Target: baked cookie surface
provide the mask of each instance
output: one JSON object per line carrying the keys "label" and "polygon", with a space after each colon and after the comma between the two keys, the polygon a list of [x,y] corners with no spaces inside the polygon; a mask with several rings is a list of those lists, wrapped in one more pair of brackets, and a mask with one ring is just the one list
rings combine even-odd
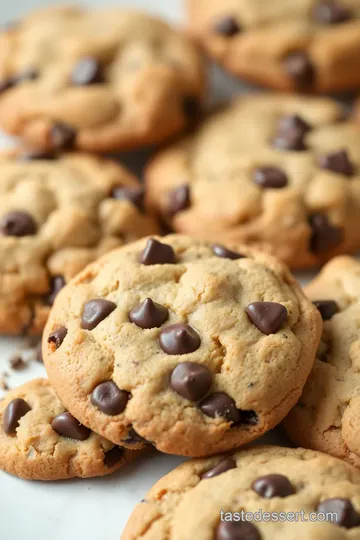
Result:
{"label": "baked cookie surface", "polygon": [[131,174],[114,162],[80,153],[59,155],[55,160],[52,155],[40,154],[20,154],[16,157],[2,156],[0,160],[1,173],[0,198],[0,332],[12,334],[24,333],[37,334],[41,333],[55,296],[64,284],[87,264],[107,251],[158,230],[155,222],[144,213],[142,205],[143,189]]}
{"label": "baked cookie surface", "polygon": [[360,425],[360,339],[359,321],[360,315],[360,263],[349,257],[339,257],[328,263],[320,273],[306,288],[307,294],[317,305],[324,319],[324,329],[314,367],[298,403],[284,422],[289,435],[297,444],[334,455],[360,467],[360,441],[359,437]]}
{"label": "baked cookie surface", "polygon": [[48,374],[60,399],[81,422],[115,443],[137,448],[146,440],[163,452],[194,456],[208,455],[238,446],[258,437],[278,423],[296,402],[312,366],[321,330],[321,320],[317,309],[307,300],[286,268],[273,258],[244,247],[236,253],[221,246],[174,235],[158,239],[144,239],[107,255],[88,267],[60,292],[57,297],[43,336],[43,357]]}
{"label": "baked cookie surface", "polygon": [[360,75],[357,69],[360,59],[360,5],[358,0],[278,0],[271,2],[259,0],[188,0],[188,16],[190,29],[208,53],[231,73],[257,84],[276,89],[289,91],[324,92],[355,89],[360,87]]}
{"label": "baked cookie surface", "polygon": [[148,166],[146,176],[149,207],[157,213],[177,232],[226,243],[248,243],[271,251],[292,267],[305,267],[323,263],[334,255],[352,251],[360,246],[358,231],[360,220],[360,126],[352,122],[341,122],[343,110],[336,102],[326,98],[296,97],[287,95],[259,94],[239,98],[230,106],[219,111],[207,119],[193,135],[184,138],[159,153]]}
{"label": "baked cookie surface", "polygon": [[162,21],[142,13],[118,8],[89,11],[75,7],[53,7],[36,12],[0,34],[0,125],[7,132],[20,136],[37,147],[64,149],[74,148],[93,152],[126,149],[159,142],[185,128],[196,117],[204,86],[204,76],[201,58],[195,47],[185,36]]}
{"label": "baked cookie surface", "polygon": [[63,407],[49,383],[46,379],[35,379],[9,392],[0,405],[0,468],[21,478],[35,480],[57,480],[79,477],[83,478],[107,475],[134,459],[138,453],[114,445],[82,425]]}
{"label": "baked cookie surface", "polygon": [[[274,447],[255,447],[226,456],[217,456],[206,459],[193,459],[181,465],[157,482],[148,493],[145,500],[135,508],[122,535],[121,540],[187,540],[191,538],[205,540],[298,540],[306,538],[314,540],[343,540],[360,538],[360,473],[348,464],[329,456],[309,450]],[[259,515],[259,511],[279,516],[277,521],[263,519],[259,521],[225,521],[227,513],[241,512]],[[315,521],[318,513],[334,512],[337,522]],[[298,521],[280,519],[281,512],[286,519],[286,513],[298,513]],[[219,513],[223,511],[223,522]]]}

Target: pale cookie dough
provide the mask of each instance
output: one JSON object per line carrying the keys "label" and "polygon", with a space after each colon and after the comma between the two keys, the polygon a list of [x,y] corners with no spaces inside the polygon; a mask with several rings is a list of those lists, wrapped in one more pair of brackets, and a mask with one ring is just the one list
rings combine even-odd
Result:
{"label": "pale cookie dough", "polygon": [[285,426],[290,437],[301,446],[323,451],[348,461],[360,468],[360,331],[359,323],[360,317],[360,263],[349,257],[338,257],[327,264],[321,272],[305,289],[309,297],[315,302],[322,314],[324,321],[324,329],[317,355],[315,365],[298,403],[286,419]]}
{"label": "pale cookie dough", "polygon": [[36,480],[57,480],[78,477],[84,478],[107,475],[133,460],[139,453],[116,446],[79,423],[62,405],[48,381],[44,379],[35,379],[8,393],[6,397],[0,404],[0,469],[25,479]]}
{"label": "pale cookie dough", "polygon": [[115,443],[137,448],[146,440],[163,452],[193,456],[208,455],[236,447],[258,437],[278,423],[297,401],[312,367],[322,325],[318,311],[305,297],[287,269],[272,257],[240,246],[237,252],[186,237],[173,235],[158,239],[144,239],[106,255],[83,271],[62,290],[57,297],[43,336],[43,357],[48,374],[60,399],[82,423]]}
{"label": "pale cookie dough", "polygon": [[55,157],[51,155],[26,153],[15,156],[0,156],[1,173],[0,192],[0,333],[16,334],[20,333],[41,334],[55,296],[65,283],[89,263],[105,252],[158,230],[154,220],[145,214],[143,207],[143,189],[132,175],[115,162],[84,154],[66,154]]}
{"label": "pale cookie dough", "polygon": [[141,12],[117,8],[88,11],[79,7],[59,6],[37,11],[0,34],[0,125],[5,131],[22,137],[32,144],[42,148],[78,149],[97,152],[132,148],[141,145],[158,143],[192,124],[198,115],[204,87],[204,75],[201,57],[193,43],[184,35],[164,22]]}
{"label": "pale cookie dough", "polygon": [[322,263],[336,254],[350,252],[360,247],[359,232],[360,220],[360,125],[350,122],[341,122],[343,110],[335,101],[325,98],[298,97],[270,94],[260,94],[237,98],[230,106],[209,117],[194,134],[177,142],[157,155],[147,168],[148,206],[160,215],[175,231],[225,243],[246,243],[272,251],[281,259],[293,267],[305,267]]}
{"label": "pale cookie dough", "polygon": [[[229,456],[217,456],[207,459],[191,460],[181,465],[157,482],[148,493],[145,500],[135,508],[121,537],[122,540],[302,540],[358,540],[360,536],[360,473],[353,467],[329,456],[308,450],[261,446],[239,451]],[[260,516],[259,512],[273,514],[274,520],[246,521],[245,512]],[[310,512],[315,520],[318,513],[325,514],[332,512],[336,521],[310,521]],[[241,518],[241,510],[245,516],[241,521],[225,522],[227,513],[238,513]],[[298,512],[298,521],[292,520],[289,514]]]}
{"label": "pale cookie dough", "polygon": [[188,0],[188,16],[190,29],[207,52],[218,62],[233,74],[252,82],[276,89],[290,91],[324,92],[355,89],[360,87],[360,74],[358,68],[360,61],[360,4],[358,0]]}

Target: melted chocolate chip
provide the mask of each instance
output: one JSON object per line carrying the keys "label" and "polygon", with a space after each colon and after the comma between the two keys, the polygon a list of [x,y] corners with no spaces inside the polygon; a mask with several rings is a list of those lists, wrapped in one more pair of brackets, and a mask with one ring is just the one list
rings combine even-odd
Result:
{"label": "melted chocolate chip", "polygon": [[341,243],[343,239],[343,233],[342,229],[331,224],[328,217],[326,215],[314,214],[309,219],[309,224],[312,230],[312,234],[310,240],[310,249],[313,253],[320,254],[331,251]]}
{"label": "melted chocolate chip", "polygon": [[246,257],[245,256],[241,254],[228,249],[225,247],[221,245],[216,244],[212,246],[213,253],[217,256],[217,257],[230,259],[232,260],[236,260],[242,258]]}
{"label": "melted chocolate chip", "polygon": [[340,150],[324,155],[320,156],[319,161],[319,165],[322,169],[326,169],[331,171],[337,174],[341,174],[350,177],[354,175],[354,166],[350,160],[349,156],[346,150]]}
{"label": "melted chocolate chip", "polygon": [[254,491],[260,495],[265,498],[281,497],[282,498],[289,496],[295,493],[294,489],[288,478],[282,475],[276,474],[270,474],[259,478],[253,482],[252,487]]}
{"label": "melted chocolate chip", "polygon": [[203,479],[212,478],[221,474],[236,467],[236,463],[234,459],[232,457],[228,457],[219,462],[216,466],[209,470],[200,477]]}
{"label": "melted chocolate chip", "polygon": [[270,166],[263,166],[265,167],[260,167],[254,170],[254,182],[261,187],[266,188],[272,188],[277,189],[285,187],[288,183],[288,179],[286,174],[280,169],[276,167]]}
{"label": "melted chocolate chip", "polygon": [[225,37],[232,37],[242,31],[242,28],[234,16],[226,16],[218,20],[217,19],[213,25],[213,29],[215,33]]}
{"label": "melted chocolate chip", "polygon": [[85,57],[78,61],[78,62],[75,66],[71,75],[71,80],[74,85],[79,86],[84,86],[94,84],[100,84],[104,82],[102,67],[100,63],[96,58],[92,57]]}
{"label": "melted chocolate chip", "polygon": [[319,311],[324,321],[330,320],[339,310],[339,306],[338,305],[335,301],[331,300],[318,300],[313,302]]}
{"label": "melted chocolate chip", "polygon": [[257,424],[259,420],[257,414],[252,410],[243,410],[239,409],[240,416],[240,420],[239,423],[245,425],[257,425]]}
{"label": "melted chocolate chip", "polygon": [[315,72],[314,67],[308,55],[305,51],[299,51],[289,54],[284,60],[284,67],[289,76],[291,77],[295,85],[299,89],[303,89],[311,87],[313,85],[315,78]]}
{"label": "melted chocolate chip", "polygon": [[117,307],[115,303],[104,299],[94,299],[85,304],[82,315],[82,329],[92,330],[110,314],[114,311]]}
{"label": "melted chocolate chip", "polygon": [[66,283],[64,277],[60,275],[51,278],[50,287],[50,292],[47,297],[47,301],[48,305],[52,306],[57,295],[60,291],[65,285]]}
{"label": "melted chocolate chip", "polygon": [[64,340],[67,334],[67,330],[65,327],[61,327],[49,334],[48,339],[48,343],[54,343],[57,349],[60,347]]}
{"label": "melted chocolate chip", "polygon": [[152,299],[148,298],[143,301],[143,302],[132,309],[129,314],[129,320],[141,328],[145,329],[149,329],[159,327],[168,319],[169,313],[167,308],[155,302]]}
{"label": "melted chocolate chip", "polygon": [[322,501],[317,508],[317,512],[319,513],[336,515],[336,520],[332,516],[331,522],[339,526],[349,529],[360,526],[360,515],[355,509],[349,499],[341,498],[333,498]]}
{"label": "melted chocolate chip", "polygon": [[165,328],[161,331],[159,340],[162,350],[168,354],[173,355],[179,355],[191,353],[198,349],[200,346],[201,341],[198,333],[189,325],[181,323],[178,323]]}
{"label": "melted chocolate chip", "polygon": [[58,122],[53,125],[50,131],[50,137],[52,148],[58,150],[71,150],[75,146],[77,133],[74,128],[64,123]]}
{"label": "melted chocolate chip", "polygon": [[287,317],[287,310],[283,305],[273,302],[255,302],[248,305],[246,309],[246,312],[252,323],[263,333],[268,335],[276,333],[283,325]]}
{"label": "melted chocolate chip", "polygon": [[229,522],[221,522],[217,527],[214,540],[261,540],[260,534],[252,523],[245,521],[233,521]]}
{"label": "melted chocolate chip", "polygon": [[77,419],[72,416],[70,412],[67,412],[60,414],[54,418],[51,424],[52,429],[59,435],[65,437],[72,439],[83,441],[87,439],[90,435],[90,429],[82,425]]}
{"label": "melted chocolate chip", "polygon": [[30,236],[35,235],[37,231],[37,226],[36,222],[33,217],[29,214],[25,212],[15,211],[8,213],[1,218],[0,222],[0,226],[1,234],[5,236],[13,236],[17,237]]}
{"label": "melted chocolate chip", "polygon": [[169,193],[168,204],[168,212],[171,217],[182,211],[186,209],[190,206],[190,190],[188,185],[184,185],[178,187]]}
{"label": "melted chocolate chip", "polygon": [[350,10],[347,6],[343,5],[340,0],[323,0],[318,2],[313,11],[313,17],[315,21],[321,24],[328,25],[340,24],[349,20],[352,18],[352,14]]}
{"label": "melted chocolate chip", "polygon": [[19,425],[19,420],[31,410],[31,408],[25,400],[20,398],[16,398],[9,403],[6,408],[4,412],[3,419],[3,426],[5,433],[9,435],[15,433],[17,428]]}
{"label": "melted chocolate chip", "polygon": [[209,396],[202,401],[200,405],[200,408],[204,414],[210,417],[214,418],[219,416],[226,418],[230,422],[237,423],[240,419],[240,414],[233,399],[225,393],[218,392]]}
{"label": "melted chocolate chip", "polygon": [[174,251],[170,245],[164,244],[153,238],[152,238],[147,241],[146,246],[140,255],[140,262],[145,265],[164,264],[173,264],[176,262],[175,255]]}
{"label": "melted chocolate chip", "polygon": [[111,194],[112,198],[119,200],[127,200],[131,202],[142,212],[144,211],[144,204],[145,190],[142,186],[138,186],[124,187],[120,185],[113,187]]}
{"label": "melted chocolate chip", "polygon": [[93,391],[90,399],[92,404],[96,406],[104,413],[108,415],[114,416],[124,411],[130,396],[128,392],[119,389],[113,381],[108,381],[99,384]]}
{"label": "melted chocolate chip", "polygon": [[104,459],[104,465],[109,468],[113,468],[116,465],[123,459],[124,455],[124,449],[120,447],[116,446],[115,447],[110,450],[110,451],[106,452]]}
{"label": "melted chocolate chip", "polygon": [[128,433],[126,437],[122,442],[129,446],[133,445],[144,444],[148,444],[148,441],[138,434],[134,429],[135,428],[131,428]]}
{"label": "melted chocolate chip", "polygon": [[176,366],[171,375],[170,384],[171,388],[181,396],[191,401],[196,401],[202,399],[206,395],[210,388],[212,383],[212,375],[209,369],[205,366],[196,363],[188,362],[183,362]]}

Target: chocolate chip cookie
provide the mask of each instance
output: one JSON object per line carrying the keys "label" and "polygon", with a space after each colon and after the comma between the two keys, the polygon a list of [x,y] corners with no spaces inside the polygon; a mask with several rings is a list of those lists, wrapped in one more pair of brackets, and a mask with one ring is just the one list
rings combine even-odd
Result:
{"label": "chocolate chip cookie", "polygon": [[245,247],[233,249],[174,235],[163,238],[148,238],[107,254],[73,279],[57,296],[43,336],[43,357],[50,379],[63,403],[83,424],[115,443],[134,448],[140,447],[147,441],[163,452],[194,456],[208,455],[238,446],[258,437],[278,423],[297,401],[313,364],[322,324],[318,310],[305,297],[287,269],[272,257]]}
{"label": "chocolate chip cookie", "polygon": [[148,203],[175,231],[225,243],[247,243],[272,251],[280,258],[293,267],[305,267],[325,262],[335,254],[353,251],[360,247],[360,238],[357,232],[360,225],[360,126],[351,122],[341,122],[343,110],[336,102],[326,98],[295,97],[282,95],[263,94],[240,97],[230,106],[209,117],[196,132],[160,152],[147,168]]}
{"label": "chocolate chip cookie", "polygon": [[358,89],[360,85],[360,74],[357,68],[360,62],[360,5],[358,0],[279,0],[275,2],[259,0],[188,0],[189,20],[190,28],[204,48],[212,57],[233,74],[255,83],[281,90],[310,92],[323,92]]}
{"label": "chocolate chip cookie", "polygon": [[[311,450],[282,448],[274,446],[250,448],[227,456],[218,456],[206,459],[193,459],[181,465],[157,482],[148,493],[145,500],[135,508],[122,535],[121,540],[186,540],[198,538],[209,540],[301,540],[306,538],[314,540],[343,540],[360,538],[360,473],[353,467],[332,457]],[[230,514],[234,514],[232,522]]]}
{"label": "chocolate chip cookie", "polygon": [[181,130],[193,122],[199,112],[204,85],[203,67],[199,53],[188,38],[162,21],[140,12],[118,8],[89,11],[75,7],[53,7],[36,12],[0,34],[0,125],[5,131],[22,137],[36,147],[63,149],[75,148],[90,151],[104,151],[126,149],[159,142]]}
{"label": "chocolate chip cookie", "polygon": [[78,477],[84,478],[107,475],[134,459],[139,453],[115,446],[107,440],[92,432],[71,415],[61,403],[47,380],[43,379],[35,379],[8,393],[6,397],[0,404],[0,469],[25,479],[38,480],[57,480]]}
{"label": "chocolate chip cookie", "polygon": [[349,257],[338,257],[327,264],[322,271],[306,289],[308,296],[312,299],[319,310],[324,321],[324,329],[313,370],[297,405],[291,412],[285,423],[289,435],[298,445],[326,452],[360,467],[360,347],[360,331],[359,327],[360,309],[360,263]]}
{"label": "chocolate chip cookie", "polygon": [[15,156],[0,156],[1,177],[0,193],[0,332],[14,334],[23,333],[38,334],[42,331],[55,296],[65,283],[87,264],[102,254],[125,243],[157,231],[156,223],[144,212],[143,203],[144,191],[134,177],[115,162],[83,154],[65,154],[57,156],[44,153],[28,153]]}

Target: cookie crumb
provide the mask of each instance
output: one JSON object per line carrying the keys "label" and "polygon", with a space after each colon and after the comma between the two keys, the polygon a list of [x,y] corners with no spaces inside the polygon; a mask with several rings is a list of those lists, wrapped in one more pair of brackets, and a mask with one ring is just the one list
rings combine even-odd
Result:
{"label": "cookie crumb", "polygon": [[16,355],[11,358],[10,358],[9,362],[11,369],[15,371],[19,371],[25,369],[27,366],[27,364],[20,355]]}

